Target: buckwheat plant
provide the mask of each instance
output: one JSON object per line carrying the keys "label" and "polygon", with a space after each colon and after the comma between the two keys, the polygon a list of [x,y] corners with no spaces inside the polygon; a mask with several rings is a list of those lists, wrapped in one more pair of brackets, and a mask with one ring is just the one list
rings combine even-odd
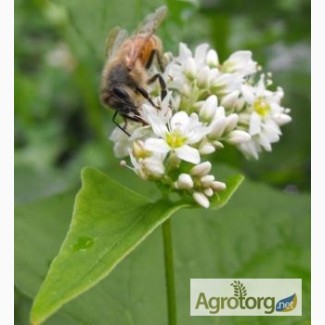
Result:
{"label": "buckwheat plant", "polygon": [[[168,318],[168,325],[177,324],[176,291],[174,276],[171,216],[180,209],[198,206],[217,209],[225,205],[243,180],[243,175],[234,175],[224,182],[213,175],[213,163],[218,159],[218,152],[226,146],[234,146],[248,158],[257,159],[262,151],[272,151],[272,144],[280,141],[281,127],[291,121],[290,110],[280,105],[284,94],[281,88],[270,88],[272,83],[270,74],[263,73],[260,66],[252,59],[252,53],[248,51],[237,51],[223,62],[219,62],[218,53],[207,44],[201,44],[193,52],[181,42],[178,55],[165,54],[167,65],[162,77],[167,85],[167,95],[162,100],[160,87],[154,84],[148,89],[153,105],[146,101],[138,109],[140,123],[127,121],[126,132],[117,127],[109,137],[114,143],[114,155],[121,160],[121,165],[134,171],[142,180],[156,183],[163,195],[154,201],[150,197],[142,196],[110,178],[104,173],[93,168],[85,168],[82,172],[82,188],[76,197],[72,221],[67,235],[57,256],[53,261],[46,277],[35,299],[31,314],[31,324],[40,324],[66,303],[89,289],[110,273],[123,259],[157,228],[162,226]],[[157,12],[165,12],[167,7],[160,7]],[[178,199],[174,199],[171,193],[178,193]]]}
{"label": "buckwheat plant", "polygon": [[220,64],[217,52],[206,44],[199,45],[193,52],[182,42],[179,46],[179,53],[176,57],[169,53],[164,54],[168,62],[163,76],[168,88],[168,94],[161,102],[158,86],[153,86],[150,90],[150,94],[159,109],[146,102],[138,111],[146,124],[131,122],[126,125],[129,136],[118,128],[113,131],[110,138],[114,143],[114,152],[117,158],[122,158],[121,164],[130,168],[143,180],[156,182],[160,187],[170,191],[175,191],[195,201],[204,208],[210,207],[210,198],[226,188],[226,184],[215,177],[211,172],[212,164],[208,159],[227,145],[234,145],[248,158],[258,159],[260,151],[272,151],[272,144],[279,141],[281,134],[281,126],[291,121],[290,110],[280,105],[284,94],[280,86],[274,91],[267,89],[272,83],[270,74],[263,73],[260,66],[253,60],[251,51],[239,51],[234,53],[224,62]]}

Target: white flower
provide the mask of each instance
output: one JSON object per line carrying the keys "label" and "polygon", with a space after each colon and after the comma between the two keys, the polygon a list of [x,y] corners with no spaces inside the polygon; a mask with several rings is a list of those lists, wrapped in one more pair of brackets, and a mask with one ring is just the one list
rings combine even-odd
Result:
{"label": "white flower", "polygon": [[143,180],[154,179],[158,179],[162,177],[165,172],[165,168],[163,162],[164,156],[160,154],[147,151],[144,147],[142,142],[134,142],[134,150],[129,150],[129,154],[131,162],[133,166],[132,168],[136,174],[140,176]]}
{"label": "white flower", "polygon": [[173,152],[180,159],[195,164],[200,162],[199,150],[190,145],[196,144],[209,132],[208,128],[203,126],[199,120],[197,115],[194,113],[189,116],[186,112],[177,112],[171,119],[168,125],[157,115],[148,114],[146,117],[152,128],[154,133],[157,137],[148,138],[145,142],[145,147],[150,151],[159,152],[166,156],[169,152]]}
{"label": "white flower", "polygon": [[281,100],[283,96],[283,91],[280,87],[274,92],[266,89],[264,74],[260,76],[258,83],[254,86],[246,84],[242,86],[242,95],[246,103],[246,109],[239,114],[239,124],[246,128],[251,137],[250,143],[239,144],[238,148],[248,157],[258,158],[258,155],[262,150],[269,151],[273,150],[271,144],[278,142],[282,133],[279,127],[290,122],[291,118],[288,114],[290,110],[285,108],[280,105]]}
{"label": "white flower", "polygon": [[222,67],[222,71],[226,72],[227,73],[237,73],[243,76],[248,76],[253,74],[257,72],[257,64],[256,62],[252,60],[252,53],[249,51],[238,51],[234,53],[223,63]]}
{"label": "white flower", "polygon": [[[122,158],[128,156],[129,152],[129,149],[132,148],[132,142],[129,136],[119,128],[117,127],[116,127],[111,134],[109,138],[113,143],[114,141],[114,153],[117,158]],[[131,133],[135,130],[136,130],[138,126],[136,123],[130,122],[128,126],[128,132]]]}
{"label": "white flower", "polygon": [[[164,53],[168,63],[163,76],[167,86],[167,95],[164,100],[160,100],[158,83],[150,84],[146,89],[155,105],[145,101],[137,110],[144,123],[127,121],[126,130],[129,136],[117,127],[109,137],[114,143],[114,153],[118,158],[127,157],[121,164],[130,168],[144,180],[159,182],[172,191],[177,191],[193,198],[196,203],[205,208],[209,208],[211,198],[227,188],[225,183],[215,179],[214,175],[210,174],[212,165],[207,156],[229,145],[235,145],[247,158],[252,157],[257,159],[261,151],[271,151],[273,143],[279,141],[281,134],[281,127],[291,121],[290,110],[281,106],[284,91],[279,87],[275,92],[267,89],[272,83],[270,74],[266,77],[258,71],[259,67],[253,59],[251,51],[238,51],[231,55],[223,64],[219,63],[218,53],[207,44],[201,44],[192,52],[185,43],[180,43],[178,56]],[[202,156],[206,161],[202,162]]]}

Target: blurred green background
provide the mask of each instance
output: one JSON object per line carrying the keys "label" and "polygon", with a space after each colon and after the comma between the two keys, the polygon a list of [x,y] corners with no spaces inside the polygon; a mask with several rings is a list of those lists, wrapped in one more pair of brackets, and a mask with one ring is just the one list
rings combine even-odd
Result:
{"label": "blurred green background", "polygon": [[[214,159],[245,173],[250,180],[234,199],[233,206],[222,210],[218,219],[211,211],[203,222],[205,227],[214,224],[221,239],[215,242],[212,232],[202,244],[202,249],[212,254],[211,249],[217,245],[218,267],[211,265],[203,272],[197,267],[207,262],[185,266],[190,259],[183,256],[194,252],[188,247],[182,248],[185,242],[200,241],[200,229],[191,233],[190,224],[196,230],[197,215],[203,215],[201,210],[179,213],[189,218],[177,218],[175,232],[183,233],[184,241],[180,240],[177,258],[179,277],[235,277],[303,277],[305,301],[303,318],[281,320],[254,318],[244,320],[240,318],[204,319],[188,319],[186,305],[180,315],[180,324],[262,324],[266,323],[287,324],[307,324],[310,317],[309,294],[310,244],[309,235],[310,149],[310,0],[241,1],[237,0],[185,0],[181,1],[117,0],[70,1],[15,0],[15,176],[16,224],[16,324],[28,324],[28,313],[31,302],[51,260],[55,255],[67,229],[71,214],[74,195],[79,187],[80,169],[84,166],[99,167],[115,178],[145,193],[153,191],[150,185],[139,182],[131,172],[120,168],[118,160],[112,156],[112,145],[107,138],[113,128],[111,120],[112,112],[104,109],[99,102],[98,93],[101,70],[105,56],[105,38],[110,29],[116,25],[132,30],[146,14],[163,4],[169,7],[169,15],[158,31],[166,50],[176,51],[181,40],[192,47],[206,40],[218,51],[221,62],[236,50],[249,49],[265,70],[273,73],[274,83],[283,87],[285,91],[284,106],[292,108],[293,122],[284,127],[282,140],[273,146],[273,153],[263,153],[258,161],[246,161],[240,153],[232,148],[221,151]],[[122,282],[129,264],[140,265],[149,272],[155,249],[160,249],[159,234],[155,235],[111,275]],[[133,324],[118,318],[114,321],[98,321],[105,317],[115,317],[93,307],[87,313],[102,315],[96,320],[65,311],[69,316],[58,315],[48,324]],[[135,324],[151,324],[131,310],[129,319],[136,319]],[[79,302],[88,305],[92,295],[99,296],[95,290]],[[248,191],[255,194],[258,200],[250,202]],[[114,290],[113,280],[108,280],[108,290]],[[241,271],[235,267],[246,265],[249,259],[250,263]],[[140,263],[146,255],[150,262]],[[229,222],[221,219],[223,211]],[[243,242],[250,246],[243,252]],[[202,255],[197,242],[196,253]],[[267,263],[264,256],[273,256]],[[166,324],[165,317],[160,318],[162,324]],[[227,175],[229,169],[221,167]],[[252,241],[252,235],[260,238]],[[223,231],[230,234],[222,237]],[[267,183],[267,187],[257,183]],[[148,302],[143,298],[145,307]]]}

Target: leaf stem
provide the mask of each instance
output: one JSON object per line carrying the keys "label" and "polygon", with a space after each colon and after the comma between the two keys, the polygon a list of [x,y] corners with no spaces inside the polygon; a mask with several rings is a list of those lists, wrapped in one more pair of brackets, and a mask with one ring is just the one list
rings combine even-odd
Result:
{"label": "leaf stem", "polygon": [[167,290],[167,297],[168,315],[169,325],[176,325],[177,321],[176,304],[175,285],[174,274],[173,251],[172,238],[171,219],[170,218],[164,222],[162,226],[163,237],[164,249],[165,271],[166,284]]}

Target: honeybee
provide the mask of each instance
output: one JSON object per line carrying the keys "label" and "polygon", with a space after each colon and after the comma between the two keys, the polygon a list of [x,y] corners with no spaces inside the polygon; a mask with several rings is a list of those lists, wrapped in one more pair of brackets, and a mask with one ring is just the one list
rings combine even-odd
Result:
{"label": "honeybee", "polygon": [[[162,43],[158,36],[154,34],[157,28],[166,16],[167,12],[166,6],[162,6],[152,13],[146,16],[144,20],[133,35],[129,37],[126,31],[117,27],[111,31],[107,41],[108,51],[108,57],[103,69],[100,94],[101,100],[104,105],[110,107],[115,110],[113,117],[113,122],[124,132],[128,135],[131,135],[126,131],[127,121],[131,120],[145,124],[138,110],[145,101],[158,108],[153,102],[146,88],[150,84],[158,80],[161,90],[161,100],[167,95],[166,85],[160,73],[156,73],[150,76],[148,72],[156,58],[159,70],[163,73],[164,67],[164,63],[162,53]],[[119,114],[123,117],[125,124],[122,128],[116,120],[117,114]]]}

